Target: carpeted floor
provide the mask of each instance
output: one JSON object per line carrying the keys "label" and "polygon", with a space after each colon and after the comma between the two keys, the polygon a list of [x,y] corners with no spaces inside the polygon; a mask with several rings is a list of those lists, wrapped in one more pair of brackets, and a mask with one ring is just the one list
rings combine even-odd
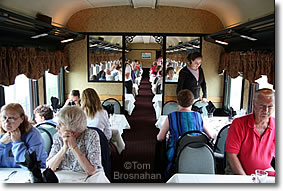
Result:
{"label": "carpeted floor", "polygon": [[143,77],[139,89],[139,94],[140,95],[136,96],[135,108],[131,116],[127,117],[129,123],[131,127],[131,129],[124,131],[123,135],[122,135],[126,145],[126,149],[119,155],[112,156],[112,182],[121,183],[143,183],[162,182],[161,175],[154,172],[155,145],[156,141],[156,136],[159,130],[155,126],[156,119],[155,118],[155,112],[152,104],[152,100],[153,96],[151,92],[151,86],[148,80],[148,77]]}

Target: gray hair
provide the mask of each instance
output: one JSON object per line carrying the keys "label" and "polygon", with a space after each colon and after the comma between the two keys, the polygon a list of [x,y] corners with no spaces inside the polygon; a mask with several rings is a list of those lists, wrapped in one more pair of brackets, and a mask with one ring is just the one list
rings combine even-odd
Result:
{"label": "gray hair", "polygon": [[274,103],[275,101],[275,94],[273,90],[268,88],[261,88],[263,89],[259,89],[255,91],[254,100],[253,102],[256,103],[259,95],[262,95],[268,97],[272,97]]}
{"label": "gray hair", "polygon": [[87,119],[85,114],[83,110],[78,106],[74,106],[70,107],[71,106],[66,106],[68,107],[65,107],[60,111],[56,117],[57,122],[62,124],[66,129],[71,131],[80,133],[86,130],[87,128]]}

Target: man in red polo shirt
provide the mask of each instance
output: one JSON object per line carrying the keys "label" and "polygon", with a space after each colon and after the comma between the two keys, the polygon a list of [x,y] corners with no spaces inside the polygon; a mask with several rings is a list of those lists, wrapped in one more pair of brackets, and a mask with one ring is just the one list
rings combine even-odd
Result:
{"label": "man in red polo shirt", "polygon": [[239,118],[234,119],[228,131],[225,148],[227,160],[229,164],[225,170],[228,174],[230,169],[235,174],[240,174],[244,175],[247,174],[249,175],[255,173],[255,169],[263,169],[263,170],[272,168],[271,163],[272,160],[275,155],[275,118],[271,116],[274,111],[275,103],[275,97],[274,92],[270,89],[265,88],[260,90],[256,91],[253,102],[253,113],[247,115]]}

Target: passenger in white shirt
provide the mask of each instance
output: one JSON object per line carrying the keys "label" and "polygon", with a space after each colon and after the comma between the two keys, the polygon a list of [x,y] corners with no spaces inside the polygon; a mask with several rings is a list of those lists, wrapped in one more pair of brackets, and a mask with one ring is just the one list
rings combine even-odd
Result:
{"label": "passenger in white shirt", "polygon": [[127,92],[125,93],[130,94],[132,94],[132,90],[133,84],[131,76],[131,70],[132,72],[131,65],[128,63],[126,63],[125,68],[125,85]]}
{"label": "passenger in white shirt", "polygon": [[100,99],[97,93],[94,89],[90,88],[86,88],[82,93],[82,108],[84,111],[87,117],[87,126],[90,127],[96,127],[103,131],[108,141],[110,140],[112,136],[112,132],[110,127],[110,123],[107,112],[102,107]]}

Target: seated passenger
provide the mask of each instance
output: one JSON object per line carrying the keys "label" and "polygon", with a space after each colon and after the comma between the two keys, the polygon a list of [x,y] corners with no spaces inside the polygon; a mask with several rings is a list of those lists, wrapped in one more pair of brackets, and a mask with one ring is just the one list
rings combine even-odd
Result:
{"label": "seated passenger", "polygon": [[160,141],[164,140],[168,131],[170,132],[169,138],[167,142],[167,151],[168,165],[166,171],[167,176],[171,173],[171,170],[175,168],[174,159],[175,152],[176,148],[176,144],[180,136],[181,136],[188,131],[198,130],[207,134],[209,138],[213,138],[212,134],[208,130],[206,126],[204,125],[202,117],[200,113],[192,111],[191,108],[194,100],[194,96],[190,90],[181,90],[177,96],[178,111],[170,113],[166,119],[164,124],[162,128],[157,136],[157,140]]}
{"label": "seated passenger", "polygon": [[114,77],[112,76],[111,71],[112,70],[108,69],[106,71],[106,81],[114,81]]}
{"label": "seated passenger", "polygon": [[177,82],[178,81],[176,77],[174,77],[174,68],[172,67],[168,67],[166,71],[166,75],[167,73],[165,81],[168,82]]}
{"label": "seated passenger", "polygon": [[228,131],[225,148],[228,164],[225,170],[225,174],[232,174],[249,175],[255,173],[255,169],[260,169],[265,170],[274,171],[271,165],[271,161],[275,155],[275,119],[272,115],[274,111],[275,103],[275,97],[274,92],[270,89],[265,88],[256,91],[253,102],[253,113],[249,114],[245,116],[234,119]]}
{"label": "seated passenger", "polygon": [[79,90],[72,90],[70,93],[68,98],[65,103],[63,107],[65,107],[69,105],[70,106],[71,106],[75,105],[80,106],[80,94]]}
{"label": "seated passenger", "polygon": [[57,123],[53,120],[54,114],[53,116],[53,112],[51,108],[45,105],[40,105],[34,110],[34,114],[37,128],[38,127],[40,126],[47,129],[51,133],[52,137],[57,131],[56,127]]}
{"label": "seated passenger", "polygon": [[37,160],[41,162],[41,167],[44,168],[46,167],[47,154],[44,147],[44,142],[39,131],[28,122],[28,118],[25,114],[23,109],[21,105],[16,103],[11,103],[6,105],[1,108],[1,113],[0,136],[0,167],[11,168],[17,168],[21,167],[15,163],[20,162],[25,162],[25,155],[26,153],[30,154],[36,151]]}
{"label": "seated passenger", "polygon": [[90,88],[86,88],[82,93],[82,108],[84,111],[87,117],[87,126],[90,127],[96,127],[100,129],[105,135],[108,141],[110,140],[112,136],[112,132],[110,128],[110,122],[109,120],[107,111],[102,108],[101,102],[99,97],[97,93],[94,89]]}
{"label": "seated passenger", "polygon": [[97,172],[104,171],[101,162],[101,150],[99,136],[97,131],[87,128],[87,123],[86,116],[82,109],[76,105],[72,107],[65,107],[58,113],[57,118],[58,126],[57,124],[58,133],[55,134],[53,140],[54,142],[47,160],[47,165],[54,171],[60,169],[71,170],[77,172],[85,172],[88,176],[92,176]]}

